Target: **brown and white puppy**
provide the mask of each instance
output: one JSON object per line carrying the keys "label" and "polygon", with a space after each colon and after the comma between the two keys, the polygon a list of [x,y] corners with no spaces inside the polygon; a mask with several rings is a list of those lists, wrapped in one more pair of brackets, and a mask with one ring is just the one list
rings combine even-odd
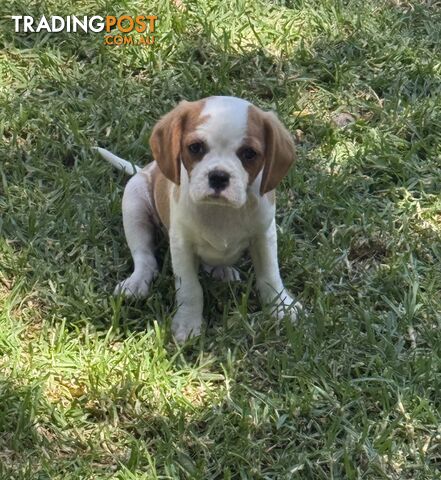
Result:
{"label": "brown and white puppy", "polygon": [[116,287],[115,293],[130,296],[147,296],[151,282],[158,269],[153,246],[154,228],[161,224],[168,230],[173,268],[176,280],[177,310],[172,323],[175,338],[180,342],[200,333],[203,307],[203,296],[198,274],[200,262],[216,278],[228,281],[239,279],[238,272],[231,266],[249,249],[255,269],[257,284],[262,301],[273,306],[273,314],[278,318],[288,315],[294,321],[301,305],[295,302],[285,289],[280,276],[277,255],[277,238],[275,220],[275,189],[294,161],[294,145],[290,135],[273,113],[263,111],[240,98],[215,96],[193,102],[184,101],[158,121],[152,132],[150,143],[155,161],[141,169],[101,148],[97,149],[104,158],[118,168],[134,175],[126,186],[122,203],[124,230],[134,263],[134,273]]}

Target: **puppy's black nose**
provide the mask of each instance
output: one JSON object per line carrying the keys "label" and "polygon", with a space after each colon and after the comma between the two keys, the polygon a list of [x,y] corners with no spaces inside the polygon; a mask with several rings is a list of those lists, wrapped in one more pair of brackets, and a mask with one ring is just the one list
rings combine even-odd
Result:
{"label": "puppy's black nose", "polygon": [[227,172],[220,170],[214,170],[210,172],[209,171],[208,178],[209,186],[218,192],[223,190],[228,186],[229,182],[230,176]]}

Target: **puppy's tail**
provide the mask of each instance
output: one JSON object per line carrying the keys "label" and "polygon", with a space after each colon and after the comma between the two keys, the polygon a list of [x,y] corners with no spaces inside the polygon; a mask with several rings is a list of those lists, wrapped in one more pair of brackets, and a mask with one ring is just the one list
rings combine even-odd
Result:
{"label": "puppy's tail", "polygon": [[115,167],[120,170],[122,170],[129,175],[133,175],[142,170],[140,167],[133,164],[115,155],[109,151],[103,148],[97,147],[93,147],[93,149],[99,152],[101,156]]}

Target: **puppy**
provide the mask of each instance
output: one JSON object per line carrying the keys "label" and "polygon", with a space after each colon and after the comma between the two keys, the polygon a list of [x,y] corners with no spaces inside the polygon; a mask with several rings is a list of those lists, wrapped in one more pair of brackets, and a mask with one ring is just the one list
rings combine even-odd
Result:
{"label": "puppy", "polygon": [[176,288],[177,310],[172,322],[173,333],[179,343],[192,336],[199,335],[202,323],[203,293],[198,277],[199,264],[216,278],[225,281],[239,280],[239,274],[232,266],[248,248],[255,270],[257,287],[262,301],[271,306],[274,316],[280,318],[287,315],[294,321],[301,306],[287,293],[280,276],[277,255],[277,237],[275,219],[275,188],[286,174],[294,159],[294,142],[274,113],[262,111],[245,100],[233,97],[215,96],[192,102],[183,101],[155,125],[150,140],[154,161],[141,169],[101,148],[96,148],[102,156],[116,167],[134,175],[125,188],[122,204],[124,230],[134,263],[134,270],[131,276],[117,285],[114,293],[129,296],[146,297],[150,284],[158,270],[153,244],[154,228],[163,225],[168,232]]}

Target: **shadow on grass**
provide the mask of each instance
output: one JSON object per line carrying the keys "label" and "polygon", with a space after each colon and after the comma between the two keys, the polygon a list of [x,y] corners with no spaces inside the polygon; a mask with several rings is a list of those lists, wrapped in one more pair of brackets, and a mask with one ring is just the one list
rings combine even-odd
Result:
{"label": "shadow on grass", "polygon": [[[76,478],[96,478],[96,475],[115,471],[122,465],[130,460],[130,448],[128,440],[119,432],[127,443],[121,441],[121,451],[111,451],[99,442],[99,434],[106,430],[115,432],[106,414],[95,407],[82,405],[81,399],[68,406],[64,399],[64,405],[54,400],[50,403],[42,385],[34,385],[23,387],[8,380],[0,378],[0,400],[2,407],[0,418],[0,477],[5,480],[54,478],[62,473],[66,475],[74,474]],[[151,426],[154,422],[148,421]],[[62,416],[67,413],[67,417]]]}
{"label": "shadow on grass", "polygon": [[[41,412],[41,407],[45,402],[43,392],[39,386],[22,387],[14,384],[9,380],[0,377],[0,401],[2,405],[0,416],[0,475],[5,479],[23,478],[30,478],[35,472],[35,468],[40,462],[40,455],[44,455],[47,461],[50,457],[48,450],[50,446],[50,439],[38,432],[39,416]],[[36,447],[39,451],[39,455],[35,456]]]}

